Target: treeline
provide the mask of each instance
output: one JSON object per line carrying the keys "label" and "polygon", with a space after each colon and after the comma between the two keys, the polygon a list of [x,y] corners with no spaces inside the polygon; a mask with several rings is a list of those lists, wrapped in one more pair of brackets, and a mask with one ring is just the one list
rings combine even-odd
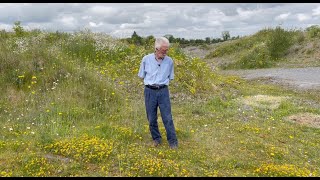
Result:
{"label": "treeline", "polygon": [[[233,37],[231,37],[229,31],[223,31],[222,33],[222,37],[220,38],[213,38],[207,37],[204,39],[190,39],[180,38],[176,38],[172,35],[167,34],[167,35],[164,36],[171,42],[169,43],[178,43],[182,46],[190,46],[197,45],[210,44],[222,42],[230,40],[238,39],[240,38],[239,36]],[[121,39],[123,40],[136,45],[149,45],[149,44],[154,42],[155,37],[151,35],[146,37],[139,36],[135,31],[134,31],[130,38]]]}

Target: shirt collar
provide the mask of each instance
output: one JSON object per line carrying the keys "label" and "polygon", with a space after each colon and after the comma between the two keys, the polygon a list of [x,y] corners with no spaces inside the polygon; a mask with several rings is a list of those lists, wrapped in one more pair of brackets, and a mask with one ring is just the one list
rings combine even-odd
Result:
{"label": "shirt collar", "polygon": [[[159,60],[163,61],[165,59],[166,55],[161,59]],[[157,60],[156,55],[157,54],[153,53],[155,58],[155,60]]]}

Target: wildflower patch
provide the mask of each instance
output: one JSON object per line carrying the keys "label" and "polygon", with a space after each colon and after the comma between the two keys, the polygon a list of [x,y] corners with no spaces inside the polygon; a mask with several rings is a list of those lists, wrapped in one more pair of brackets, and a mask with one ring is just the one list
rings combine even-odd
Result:
{"label": "wildflower patch", "polygon": [[313,172],[312,172],[306,168],[300,168],[294,165],[290,164],[284,164],[280,165],[274,164],[263,164],[258,168],[254,171],[260,176],[277,177],[281,176],[282,177],[308,177],[315,176],[317,175]]}
{"label": "wildflower patch", "polygon": [[110,154],[111,154],[113,150],[113,146],[114,142],[110,140],[101,139],[97,137],[91,137],[87,135],[85,135],[79,138],[65,139],[46,146],[44,148],[49,151],[55,154],[73,158],[73,159],[78,160],[84,162],[100,162],[108,158]]}

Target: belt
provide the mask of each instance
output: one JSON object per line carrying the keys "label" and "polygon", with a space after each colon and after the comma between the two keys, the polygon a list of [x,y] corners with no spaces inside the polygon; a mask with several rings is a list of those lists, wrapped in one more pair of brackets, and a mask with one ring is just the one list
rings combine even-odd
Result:
{"label": "belt", "polygon": [[148,88],[157,90],[167,87],[167,85],[144,85]]}

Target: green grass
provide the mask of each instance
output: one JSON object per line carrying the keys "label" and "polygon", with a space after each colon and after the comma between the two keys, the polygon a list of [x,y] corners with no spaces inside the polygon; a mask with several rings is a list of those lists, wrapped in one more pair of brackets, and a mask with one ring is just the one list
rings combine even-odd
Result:
{"label": "green grass", "polygon": [[304,32],[299,30],[286,30],[278,26],[275,28],[267,28],[260,31],[252,35],[235,40],[225,42],[219,45],[210,53],[204,58],[212,60],[213,62],[215,58],[224,57],[228,57],[228,59],[233,59],[232,61],[224,62],[223,65],[217,65],[223,69],[250,69],[267,68],[274,67],[278,64],[276,63],[285,61],[285,56],[292,45],[300,43],[304,41],[305,37]]}
{"label": "green grass", "polygon": [[11,33],[2,32],[0,55],[1,65],[0,80],[1,84],[0,113],[0,176],[157,176],[221,176],[225,177],[238,176],[319,176],[319,129],[286,121],[285,116],[306,112],[320,115],[319,104],[320,100],[318,91],[302,92],[294,91],[270,85],[265,85],[252,81],[246,81],[234,76],[224,76],[211,72],[210,68],[198,58],[191,58],[182,53],[178,45],[173,45],[169,53],[175,63],[175,79],[170,85],[173,117],[180,146],[176,151],[170,149],[166,140],[165,130],[159,113],[159,127],[164,140],[160,147],[154,148],[148,128],[143,97],[143,85],[137,74],[142,57],[151,51],[143,47],[123,43],[106,35],[96,34],[89,32],[78,32],[73,35],[62,33],[32,32],[24,32],[22,36]]}

